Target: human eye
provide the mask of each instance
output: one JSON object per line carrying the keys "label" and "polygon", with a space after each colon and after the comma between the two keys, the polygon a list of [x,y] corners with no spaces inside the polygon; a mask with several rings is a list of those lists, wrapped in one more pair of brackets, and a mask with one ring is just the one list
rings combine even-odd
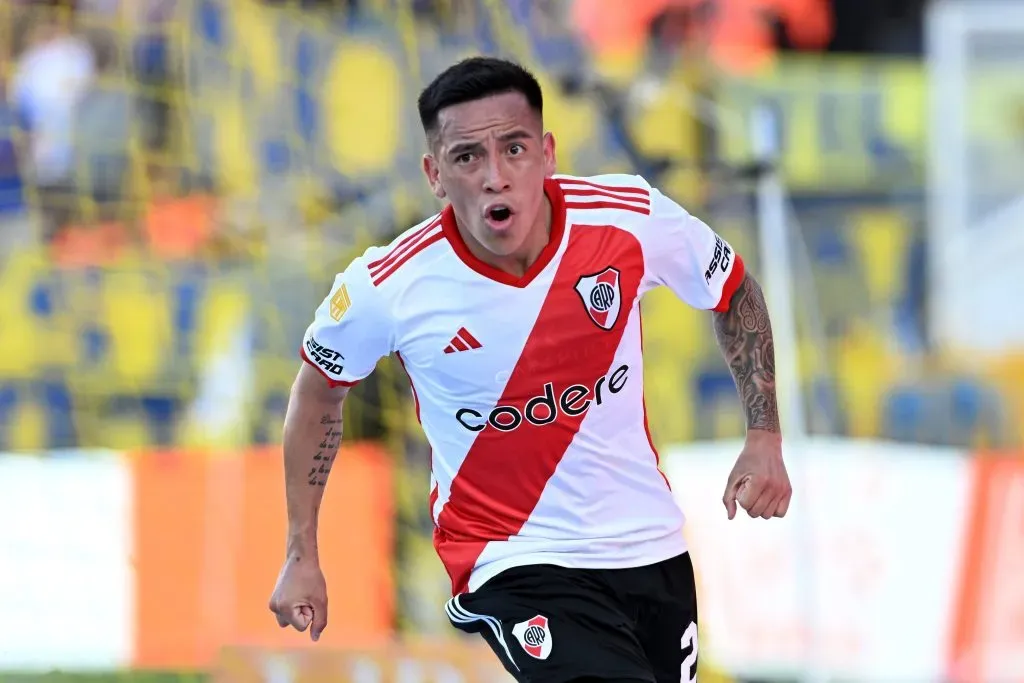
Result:
{"label": "human eye", "polygon": [[470,152],[466,152],[457,155],[454,160],[456,164],[463,165],[469,164],[475,159],[475,155]]}
{"label": "human eye", "polygon": [[523,144],[517,142],[513,143],[509,146],[509,154],[514,156],[519,155],[525,152],[527,150]]}

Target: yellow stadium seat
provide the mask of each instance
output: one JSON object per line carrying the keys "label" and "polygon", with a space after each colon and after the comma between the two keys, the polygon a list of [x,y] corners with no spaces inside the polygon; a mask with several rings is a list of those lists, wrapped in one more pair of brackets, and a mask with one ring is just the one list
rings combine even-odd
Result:
{"label": "yellow stadium seat", "polygon": [[703,358],[710,343],[710,331],[706,319],[710,315],[696,310],[679,301],[673,292],[666,287],[660,287],[646,294],[643,304],[643,336],[645,356],[645,390],[650,428],[660,444],[693,439],[695,413],[692,392],[686,389],[691,386],[694,369]]}
{"label": "yellow stadium seat", "polygon": [[16,405],[8,427],[11,431],[8,437],[8,442],[12,450],[18,451],[37,452],[41,451],[47,447],[47,429],[45,409],[38,401],[29,396],[27,391],[22,393],[21,399]]}
{"label": "yellow stadium seat", "polygon": [[855,322],[850,332],[838,342],[835,354],[837,379],[840,402],[848,417],[849,435],[856,438],[876,437],[879,433],[881,400],[887,388],[902,378],[901,365],[889,350],[887,340],[874,328],[863,322]]}
{"label": "yellow stadium seat", "polygon": [[699,133],[691,111],[686,105],[686,99],[688,94],[682,84],[671,81],[651,92],[651,98],[640,107],[637,115],[631,122],[630,129],[641,151],[648,155],[667,157],[680,161],[693,161],[697,158],[699,149]]}
{"label": "yellow stadium seat", "polygon": [[642,70],[644,63],[644,53],[640,50],[627,50],[611,52],[599,52],[594,55],[594,68],[597,74],[611,83],[621,86],[629,85]]}
{"label": "yellow stadium seat", "polygon": [[392,168],[402,139],[399,126],[404,105],[402,75],[394,57],[378,46],[356,40],[342,42],[332,56],[321,92],[322,111],[325,124],[327,145],[336,170],[347,175],[357,175],[363,173],[385,173]]}
{"label": "yellow stadium seat", "polygon": [[256,171],[259,167],[253,143],[250,136],[247,116],[249,112],[245,104],[236,97],[228,95],[213,102],[213,110],[217,112],[215,119],[213,152],[214,151],[218,185],[225,194],[248,196],[255,190],[257,177]]}
{"label": "yellow stadium seat", "polygon": [[281,57],[282,53],[274,23],[274,14],[272,10],[253,0],[236,0],[225,5],[229,12],[235,34],[243,39],[235,41],[236,59],[240,68],[244,66],[252,75],[257,95],[262,98],[274,98],[278,89],[285,81]]}
{"label": "yellow stadium seat", "polygon": [[874,305],[891,303],[906,284],[901,275],[905,272],[911,232],[904,213],[898,210],[858,211],[853,215],[852,240],[857,248],[867,287],[870,302]]}
{"label": "yellow stadium seat", "polygon": [[104,279],[101,310],[103,323],[110,335],[111,347],[111,381],[133,391],[151,385],[160,378],[171,352],[172,334],[167,283],[158,277],[155,284],[149,280],[155,273],[148,273],[141,269],[110,270]]}
{"label": "yellow stadium seat", "polygon": [[[928,126],[922,125],[921,112],[927,111],[928,103],[927,79],[922,78],[920,61],[916,59],[908,59],[904,61],[892,61],[877,73],[883,85],[886,96],[878,102],[882,108],[883,129],[891,132],[891,137],[910,150],[925,148],[927,138]],[[983,106],[974,111],[980,113],[986,111]]]}
{"label": "yellow stadium seat", "polygon": [[599,133],[599,114],[593,101],[584,97],[572,97],[562,94],[559,87],[543,74],[538,72],[538,79],[541,83],[545,93],[544,123],[547,128],[554,133],[559,164],[559,172],[572,173],[579,165],[578,155],[587,149],[593,147],[595,138]]}
{"label": "yellow stadium seat", "polygon": [[125,415],[114,415],[102,421],[101,443],[103,447],[126,451],[150,446],[152,442],[151,434],[145,422],[135,414],[127,414]]}

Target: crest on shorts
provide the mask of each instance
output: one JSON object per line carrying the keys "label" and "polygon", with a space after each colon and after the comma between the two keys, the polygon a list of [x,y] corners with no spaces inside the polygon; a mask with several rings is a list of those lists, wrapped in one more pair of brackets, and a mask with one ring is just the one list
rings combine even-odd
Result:
{"label": "crest on shorts", "polygon": [[552,638],[547,617],[538,615],[528,620],[515,624],[512,632],[526,653],[537,659],[544,660],[549,657],[552,647]]}
{"label": "crest on shorts", "polygon": [[599,273],[580,277],[575,287],[591,320],[602,329],[609,330],[613,328],[619,315],[621,304],[620,273],[617,269],[609,266]]}

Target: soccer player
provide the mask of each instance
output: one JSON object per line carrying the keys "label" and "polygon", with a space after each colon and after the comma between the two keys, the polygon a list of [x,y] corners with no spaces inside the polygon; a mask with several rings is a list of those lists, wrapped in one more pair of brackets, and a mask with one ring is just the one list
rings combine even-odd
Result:
{"label": "soccer player", "polygon": [[451,579],[453,596],[444,609],[455,628],[482,635],[509,672],[519,681],[693,681],[696,673],[698,620],[693,570],[682,532],[684,519],[661,473],[645,415],[639,302],[645,292],[664,284],[690,306],[713,311],[715,334],[735,379],[746,416],[747,440],[728,479],[723,500],[730,520],[740,506],[752,517],[782,517],[792,492],[783,461],[775,389],[772,333],[762,292],[728,242],[637,175],[582,178],[556,174],[555,139],[543,130],[541,89],[533,76],[513,62],[474,57],[449,68],[424,89],[417,103],[429,150],[422,165],[431,189],[447,206],[384,247],[371,248],[339,274],[301,341],[302,365],[292,391],[283,431],[289,529],[286,559],[269,604],[279,623],[319,637],[327,623],[327,593],[317,554],[317,517],[327,478],[340,442],[342,403],[350,387],[368,375],[382,357],[395,352],[410,377],[419,418],[432,449],[431,505],[436,550]]}

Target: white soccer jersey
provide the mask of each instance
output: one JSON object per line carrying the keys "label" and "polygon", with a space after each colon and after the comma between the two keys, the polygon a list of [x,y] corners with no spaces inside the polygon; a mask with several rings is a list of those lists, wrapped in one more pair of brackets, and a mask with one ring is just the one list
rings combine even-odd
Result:
{"label": "white soccer jersey", "polygon": [[432,449],[432,510],[435,547],[451,578],[454,594],[475,590],[498,573],[513,566],[544,563],[577,568],[625,568],[660,562],[685,551],[682,515],[660,470],[645,418],[639,300],[646,291],[663,284],[695,308],[725,310],[745,271],[740,257],[706,225],[637,176],[611,175],[589,178],[557,176],[545,182],[553,212],[550,242],[522,278],[493,268],[472,256],[458,233],[451,207],[403,234],[387,247],[373,247],[350,264],[318,309],[302,343],[302,356],[336,385],[352,385],[368,375],[383,356],[396,352],[411,380],[419,418]]}

